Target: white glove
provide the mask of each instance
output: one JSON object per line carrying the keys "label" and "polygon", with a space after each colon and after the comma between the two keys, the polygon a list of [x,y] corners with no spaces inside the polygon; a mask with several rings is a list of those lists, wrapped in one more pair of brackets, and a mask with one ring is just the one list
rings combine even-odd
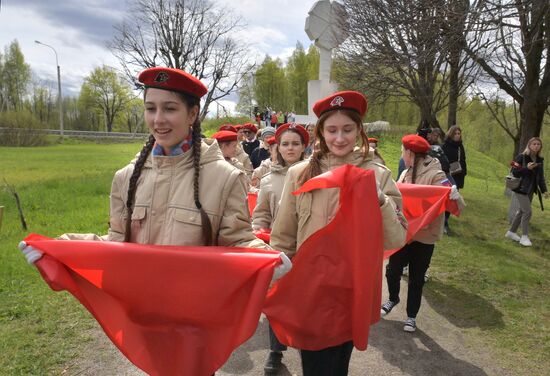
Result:
{"label": "white glove", "polygon": [[450,199],[455,201],[459,200],[461,196],[455,184],[451,187],[451,191],[449,197]]}
{"label": "white glove", "polygon": [[292,267],[292,263],[290,259],[282,252],[280,252],[279,256],[281,259],[282,263],[274,268],[274,273],[272,278],[272,282],[276,281],[277,280],[282,277],[291,270]]}
{"label": "white glove", "polygon": [[27,245],[26,242],[22,241],[19,244],[19,248],[25,256],[28,263],[32,265],[37,261],[43,256],[43,252],[40,251],[32,247]]}

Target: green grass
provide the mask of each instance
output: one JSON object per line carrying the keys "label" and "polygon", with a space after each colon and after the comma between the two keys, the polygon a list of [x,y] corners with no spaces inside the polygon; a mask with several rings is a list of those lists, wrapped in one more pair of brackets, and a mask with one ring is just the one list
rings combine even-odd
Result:
{"label": "green grass", "polygon": [[[451,227],[456,235],[442,239],[437,245],[430,269],[432,278],[425,288],[425,296],[433,308],[464,331],[468,341],[491,350],[499,364],[519,375],[543,375],[550,367],[550,330],[548,324],[550,317],[550,219],[547,212],[541,212],[535,202],[531,236],[534,244],[533,248],[523,248],[503,238],[508,225],[506,219],[508,200],[503,195],[503,178],[508,170],[505,166],[480,153],[467,149],[469,166],[464,195],[468,206],[460,218],[452,218]],[[0,374],[19,375],[59,374],[91,342],[88,333],[93,324],[91,316],[68,293],[53,293],[34,269],[28,266],[16,248],[17,243],[28,234],[21,229],[13,196],[0,188],[0,206],[6,206],[0,237],[0,370]],[[21,197],[30,232],[53,236],[68,232],[89,232],[104,234],[107,230],[110,184],[114,172],[126,164],[140,149],[140,144],[105,144],[66,144],[39,148],[0,148],[0,185],[3,177],[16,188]],[[381,135],[380,150],[389,167],[395,170],[400,152],[399,136]]]}

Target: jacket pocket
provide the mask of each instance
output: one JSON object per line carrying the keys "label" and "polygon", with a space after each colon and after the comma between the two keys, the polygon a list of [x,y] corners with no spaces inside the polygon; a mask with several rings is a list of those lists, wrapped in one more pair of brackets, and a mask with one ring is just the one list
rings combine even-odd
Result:
{"label": "jacket pocket", "polygon": [[301,233],[305,225],[311,216],[312,197],[311,193],[304,193],[297,197],[297,203],[298,225],[298,232]]}
{"label": "jacket pocket", "polygon": [[145,229],[147,214],[147,207],[141,206],[136,206],[133,210],[131,217],[131,234],[130,241],[138,243],[145,243],[144,237]]}
{"label": "jacket pocket", "polygon": [[202,224],[200,212],[196,210],[180,208],[173,208],[172,224],[171,231],[171,239],[170,244],[177,245],[194,245],[198,246],[204,244],[202,229]]}

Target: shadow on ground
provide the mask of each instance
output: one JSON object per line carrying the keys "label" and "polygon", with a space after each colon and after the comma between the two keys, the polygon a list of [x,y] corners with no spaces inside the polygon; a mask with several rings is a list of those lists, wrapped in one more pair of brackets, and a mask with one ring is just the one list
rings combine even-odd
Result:
{"label": "shadow on ground", "polygon": [[[486,300],[479,296],[456,288],[435,279],[431,279],[424,287],[423,294],[424,298],[428,301],[432,309],[444,317],[456,326],[462,328],[469,328],[478,327],[484,330],[504,327],[502,313]],[[455,314],[459,311],[460,315]]]}
{"label": "shadow on ground", "polygon": [[418,328],[415,333],[403,333],[403,322],[383,319],[372,328],[369,340],[369,345],[378,349],[382,354],[385,361],[401,370],[403,374],[414,376],[423,376],[427,375],[434,376],[484,376],[488,374],[480,368],[463,360],[456,358],[444,349],[435,341]]}
{"label": "shadow on ground", "polygon": [[[221,371],[231,374],[240,375],[244,375],[248,374],[257,367],[252,358],[251,353],[259,350],[266,355],[264,355],[266,360],[269,353],[268,320],[264,316],[259,322],[255,334],[246,342],[235,350],[226,364],[222,367]],[[277,376],[291,376],[291,374],[283,363],[283,367],[277,374]],[[263,362],[261,366],[263,370]]]}

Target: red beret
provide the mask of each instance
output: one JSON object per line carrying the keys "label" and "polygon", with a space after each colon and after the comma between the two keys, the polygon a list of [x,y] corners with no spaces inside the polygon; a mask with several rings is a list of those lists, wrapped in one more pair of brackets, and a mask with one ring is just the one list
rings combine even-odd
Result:
{"label": "red beret", "polygon": [[237,140],[237,136],[236,132],[234,132],[226,130],[222,130],[217,132],[212,135],[212,138],[215,139],[219,142],[226,142],[235,141]]}
{"label": "red beret", "polygon": [[309,134],[307,130],[302,126],[298,124],[292,123],[285,123],[277,128],[275,135],[278,143],[280,140],[280,138],[284,131],[288,130],[289,129],[293,129],[297,131],[302,137],[305,145],[308,145],[309,141]]}
{"label": "red beret", "polygon": [[378,143],[379,141],[378,139],[373,137],[374,138],[370,138],[369,136],[368,141],[370,143]]}
{"label": "red beret", "polygon": [[236,127],[230,124],[224,124],[219,127],[219,131],[229,131],[237,133],[237,131]]}
{"label": "red beret", "polygon": [[276,136],[272,136],[268,138],[267,137],[266,141],[268,145],[272,145],[276,143],[277,143],[277,141],[275,137]]}
{"label": "red beret", "polygon": [[402,139],[402,143],[405,149],[413,151],[415,153],[427,153],[431,148],[431,147],[427,140],[418,135],[412,134],[410,135],[405,135]]}
{"label": "red beret", "polygon": [[247,129],[254,133],[257,133],[258,129],[257,128],[254,124],[250,123],[244,123],[246,124],[242,125],[243,129]]}
{"label": "red beret", "polygon": [[365,115],[368,105],[366,97],[361,93],[354,91],[340,91],[316,102],[313,107],[314,113],[319,117],[324,113],[328,111],[343,109],[352,110],[358,112],[361,117]]}
{"label": "red beret", "polygon": [[179,69],[160,67],[154,67],[143,70],[138,77],[138,81],[148,88],[158,88],[173,91],[181,92],[200,98],[205,95],[208,91],[207,87],[199,80],[195,77]]}
{"label": "red beret", "polygon": [[243,125],[241,124],[237,124],[233,126],[235,127],[233,128],[235,128],[237,132],[241,130],[243,127]]}

